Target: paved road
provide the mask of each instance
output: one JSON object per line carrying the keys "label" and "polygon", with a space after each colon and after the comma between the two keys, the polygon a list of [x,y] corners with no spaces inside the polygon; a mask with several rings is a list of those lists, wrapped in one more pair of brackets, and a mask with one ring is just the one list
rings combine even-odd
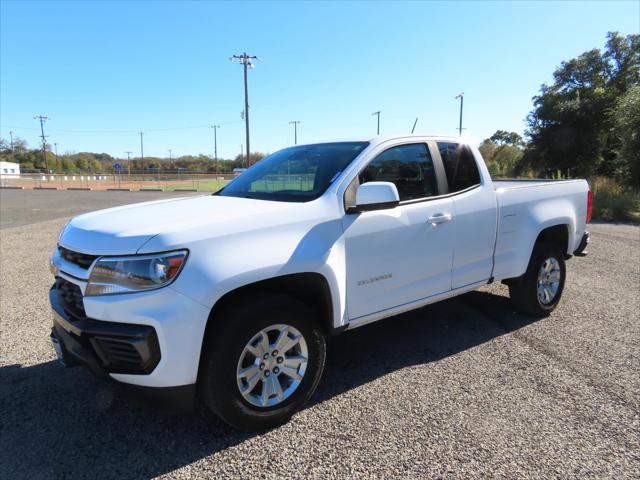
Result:
{"label": "paved road", "polygon": [[0,189],[0,229],[10,227],[20,226],[61,217],[70,217],[82,213],[115,206],[173,197],[184,197],[190,195],[203,195],[203,193],[177,192],[152,192],[100,191],[63,191],[41,190],[18,190]]}
{"label": "paved road", "polygon": [[[535,321],[514,312],[507,303],[505,286],[496,284],[476,292],[365,327],[329,341],[327,371],[312,403],[287,425],[262,434],[236,433],[205,414],[169,415],[132,402],[81,368],[65,369],[56,363],[48,339],[50,324],[46,293],[52,280],[45,264],[60,227],[72,212],[116,204],[122,193],[101,199],[82,193],[53,192],[65,206],[60,218],[45,221],[39,212],[20,217],[23,225],[0,230],[0,478],[139,478],[159,476],[174,478],[262,477],[266,478],[425,477],[581,478],[585,477],[640,478],[640,227],[620,225],[592,224],[593,240],[589,257],[568,262],[568,281],[563,302],[550,318]],[[51,207],[41,192],[20,192],[25,210]],[[8,196],[2,191],[3,217]],[[145,192],[130,200],[151,197]]]}

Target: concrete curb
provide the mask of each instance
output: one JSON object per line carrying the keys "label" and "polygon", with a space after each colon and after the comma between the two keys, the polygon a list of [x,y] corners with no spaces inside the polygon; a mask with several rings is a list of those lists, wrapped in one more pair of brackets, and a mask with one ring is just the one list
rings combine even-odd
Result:
{"label": "concrete curb", "polygon": [[69,187],[65,189],[68,191],[90,191],[93,189],[89,187]]}
{"label": "concrete curb", "polygon": [[106,191],[128,191],[128,192],[132,191],[131,189],[123,188],[107,188]]}
{"label": "concrete curb", "polygon": [[160,192],[164,191],[164,189],[158,188],[159,189],[147,188],[142,188],[137,191],[144,192]]}
{"label": "concrete curb", "polygon": [[179,192],[196,192],[199,190],[195,189],[175,189],[172,191]]}
{"label": "concrete curb", "polygon": [[34,187],[33,190],[59,190],[59,187]]}
{"label": "concrete curb", "polygon": [[24,190],[24,187],[20,186],[0,186],[0,189],[11,189],[20,190]]}

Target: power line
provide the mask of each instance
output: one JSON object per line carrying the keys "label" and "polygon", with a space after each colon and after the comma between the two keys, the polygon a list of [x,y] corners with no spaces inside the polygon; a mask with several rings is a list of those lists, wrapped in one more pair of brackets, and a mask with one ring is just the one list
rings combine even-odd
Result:
{"label": "power line", "polygon": [[296,120],[297,121],[290,121],[289,124],[293,124],[294,126],[294,145],[297,145],[297,125],[300,124],[300,121]]}
{"label": "power line", "polygon": [[36,115],[32,118],[40,120],[42,147],[43,156],[45,167],[46,172],[49,173],[48,164],[46,156],[46,138],[47,138],[44,133],[44,127],[43,129],[44,122],[45,122],[50,119],[49,118],[45,116],[41,115]]}
{"label": "power line", "polygon": [[380,133],[380,117],[381,111],[377,111],[372,113],[372,116],[376,115],[377,117],[377,135],[381,134]]}
{"label": "power line", "polygon": [[249,166],[250,158],[249,112],[248,89],[248,77],[247,72],[248,68],[253,69],[255,66],[253,61],[255,60],[262,61],[256,56],[248,55],[246,52],[240,55],[232,55],[230,58],[230,62],[236,60],[243,65],[244,75],[244,87],[245,105],[244,116],[246,135],[246,157],[247,167]]}

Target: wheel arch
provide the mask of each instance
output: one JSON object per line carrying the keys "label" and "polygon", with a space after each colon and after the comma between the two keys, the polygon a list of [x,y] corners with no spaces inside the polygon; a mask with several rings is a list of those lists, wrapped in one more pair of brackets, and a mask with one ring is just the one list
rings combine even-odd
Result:
{"label": "wheel arch", "polygon": [[205,340],[209,331],[213,329],[218,319],[220,312],[234,303],[249,299],[257,293],[264,294],[270,292],[286,295],[299,300],[313,308],[318,312],[321,327],[326,334],[337,334],[344,329],[334,327],[334,308],[331,290],[328,280],[322,274],[314,272],[288,274],[253,282],[236,288],[226,293],[218,299],[211,309],[205,331]]}
{"label": "wheel arch", "polygon": [[547,226],[540,231],[534,243],[534,246],[543,241],[556,244],[560,247],[565,254],[569,251],[570,231],[571,225],[564,223],[559,223],[551,226]]}

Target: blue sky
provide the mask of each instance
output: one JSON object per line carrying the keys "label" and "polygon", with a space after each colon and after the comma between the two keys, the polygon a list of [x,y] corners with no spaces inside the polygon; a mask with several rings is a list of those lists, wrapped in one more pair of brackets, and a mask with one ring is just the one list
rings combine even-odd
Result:
{"label": "blue sky", "polygon": [[604,46],[606,32],[639,33],[640,2],[410,2],[260,3],[184,2],[23,2],[0,1],[0,135],[8,140],[10,131],[35,146],[40,129],[32,115],[41,113],[52,118],[46,125],[49,142],[58,144],[58,151],[96,151],[123,157],[128,149],[139,155],[139,131],[145,131],[145,156],[160,156],[204,153],[213,155],[213,133],[206,125],[221,124],[218,136],[218,156],[227,158],[235,156],[244,142],[242,68],[229,62],[228,56],[245,51],[263,59],[250,74],[251,142],[252,151],[272,152],[293,143],[293,127],[287,122],[299,119],[299,143],[375,134],[373,111],[381,110],[381,134],[408,133],[416,117],[420,118],[415,132],[456,134],[459,107],[454,95],[465,91],[464,125],[471,136],[481,140],[499,129],[523,132],[533,96],[561,62],[591,48]]}

